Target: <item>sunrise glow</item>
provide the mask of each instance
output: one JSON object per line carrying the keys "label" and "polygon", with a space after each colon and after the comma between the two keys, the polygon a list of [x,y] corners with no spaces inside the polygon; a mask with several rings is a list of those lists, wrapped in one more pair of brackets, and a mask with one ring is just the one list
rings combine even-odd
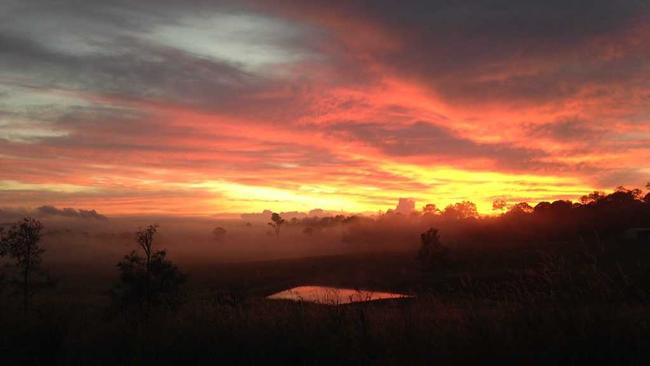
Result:
{"label": "sunrise glow", "polygon": [[[239,7],[220,5],[182,8],[148,5],[97,5],[75,9],[51,5],[49,21],[39,21],[37,9],[10,0],[11,16],[2,16],[2,57],[0,61],[0,199],[2,206],[29,208],[44,205],[93,208],[113,215],[147,213],[191,215],[223,215],[264,210],[303,211],[316,208],[350,212],[374,212],[394,207],[399,197],[442,206],[464,200],[474,201],[481,213],[490,214],[495,198],[510,202],[573,199],[593,190],[610,190],[619,185],[642,186],[648,179],[647,159],[650,155],[648,39],[650,27],[631,10],[619,9],[620,19],[589,27],[576,37],[561,37],[551,28],[524,28],[521,39],[487,20],[464,19],[465,27],[455,26],[456,10],[366,8],[343,4],[328,12],[329,3],[249,2]],[[420,11],[432,13],[428,23],[414,15]],[[452,32],[436,18],[449,16]]]}

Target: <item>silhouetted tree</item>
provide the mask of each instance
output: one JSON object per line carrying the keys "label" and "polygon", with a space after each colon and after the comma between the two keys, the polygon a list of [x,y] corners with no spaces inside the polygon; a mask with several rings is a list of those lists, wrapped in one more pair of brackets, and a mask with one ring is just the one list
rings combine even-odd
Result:
{"label": "silhouetted tree", "polygon": [[596,191],[595,191],[587,195],[581,196],[580,200],[582,204],[588,204],[600,201],[601,200],[607,196],[604,192]]}
{"label": "silhouetted tree", "polygon": [[425,270],[431,270],[444,263],[448,253],[448,249],[444,246],[442,244],[440,240],[438,230],[434,228],[431,228],[420,235],[421,241],[421,246],[416,257]]}
{"label": "silhouetted tree", "polygon": [[276,237],[279,237],[280,233],[281,226],[286,222],[278,213],[272,213],[271,220],[273,221],[268,223],[268,225],[272,227],[274,230]]}
{"label": "silhouetted tree", "polygon": [[224,238],[227,232],[226,229],[225,229],[221,227],[217,227],[213,229],[212,234],[216,241],[222,241]]}
{"label": "silhouetted tree", "polygon": [[449,218],[458,220],[462,219],[473,218],[477,218],[478,214],[476,206],[473,202],[467,201],[463,201],[447,206],[443,212],[443,216]]}
{"label": "silhouetted tree", "polygon": [[623,186],[619,186],[614,194],[617,193],[622,193],[626,194],[632,198],[637,200],[641,198],[642,192],[642,190],[637,188],[633,189],[628,189]]}
{"label": "silhouetted tree", "polygon": [[425,215],[435,215],[440,213],[440,211],[436,206],[435,204],[427,204],[423,207],[422,212]]}
{"label": "silhouetted tree", "polygon": [[180,288],[187,278],[171,261],[166,258],[165,250],[153,251],[153,239],[158,227],[153,224],[136,233],[136,240],[144,256],[133,251],[117,264],[120,272],[120,279],[112,291],[113,299],[117,304],[124,308],[135,306],[140,310],[147,314],[153,306],[165,305],[172,309],[180,304]]}
{"label": "silhouetted tree", "polygon": [[526,202],[521,202],[514,205],[509,209],[508,213],[511,214],[528,214],[533,212],[534,210],[535,209]]}
{"label": "silhouetted tree", "polygon": [[500,210],[501,211],[507,208],[507,203],[505,200],[501,199],[497,199],[493,201],[492,205],[492,209],[496,211],[496,210]]}
{"label": "silhouetted tree", "polygon": [[14,260],[18,273],[14,282],[20,290],[22,294],[23,311],[27,312],[30,306],[31,298],[36,288],[52,285],[50,279],[40,266],[41,262],[41,255],[44,251],[39,245],[43,226],[38,220],[27,217],[15,224],[5,233],[2,236],[0,248],[0,255],[7,255]]}

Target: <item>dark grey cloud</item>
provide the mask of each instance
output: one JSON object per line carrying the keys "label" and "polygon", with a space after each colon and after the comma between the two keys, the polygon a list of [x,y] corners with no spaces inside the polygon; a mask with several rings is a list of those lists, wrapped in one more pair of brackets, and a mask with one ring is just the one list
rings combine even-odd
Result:
{"label": "dark grey cloud", "polygon": [[95,210],[89,210],[69,208],[62,208],[62,209],[52,206],[47,205],[39,207],[34,211],[39,215],[48,216],[59,216],[86,219],[105,220],[109,219],[107,217],[99,213]]}
{"label": "dark grey cloud", "polygon": [[594,123],[590,123],[587,121],[575,118],[537,125],[530,126],[529,129],[533,136],[544,137],[565,142],[592,143],[604,137],[606,131]]}
{"label": "dark grey cloud", "polygon": [[70,208],[59,208],[49,205],[45,205],[34,209],[11,207],[4,207],[0,208],[0,219],[7,222],[0,222],[0,226],[9,224],[9,222],[14,221],[26,216],[45,217],[50,217],[54,216],[81,219],[86,219],[104,221],[108,221],[107,217],[99,213],[93,209],[89,210]]}
{"label": "dark grey cloud", "polygon": [[419,121],[406,126],[391,126],[384,123],[340,124],[333,126],[332,130],[341,138],[352,138],[373,146],[390,155],[406,157],[411,156],[429,156],[434,162],[437,158],[444,162],[450,159],[488,159],[496,161],[500,166],[514,169],[529,168],[531,163],[538,158],[545,156],[542,151],[517,147],[506,144],[497,144],[479,143],[456,135],[447,129],[430,123]]}
{"label": "dark grey cloud", "polygon": [[608,169],[600,171],[597,177],[595,177],[601,187],[610,187],[613,189],[619,186],[624,182],[629,187],[644,187],[647,182],[650,181],[647,170],[643,167],[621,167],[617,169]]}
{"label": "dark grey cloud", "polygon": [[[341,7],[349,12],[354,12],[361,16],[376,19],[384,24],[403,29],[413,26],[435,33],[443,33],[451,28],[458,28],[454,35],[480,35],[486,37],[510,38],[531,37],[542,39],[564,38],[569,41],[583,37],[610,31],[625,24],[630,17],[638,16],[642,10],[647,10],[648,6],[646,2],[637,0],[548,0],[544,1],[524,0],[494,0],[490,1],[476,0],[465,1],[445,0],[397,2],[386,0],[364,0],[356,1],[342,2]],[[461,29],[460,24],[466,24]]]}
{"label": "dark grey cloud", "polygon": [[[647,41],[627,46],[628,38],[634,37],[630,32],[650,22],[650,3],[642,0],[574,0],[524,1],[520,0],[468,1],[443,0],[398,2],[386,0],[374,1],[362,1],[335,2],[327,1],[304,2],[287,1],[286,12],[290,14],[303,13],[317,19],[323,14],[334,14],[344,22],[357,22],[370,25],[390,38],[397,39],[400,45],[364,55],[398,74],[413,78],[422,84],[428,85],[448,101],[460,103],[480,103],[496,101],[536,103],[560,100],[575,95],[585,87],[597,85],[607,87],[633,84],[635,88],[648,87],[650,50]],[[618,57],[602,57],[615,48]],[[347,33],[340,36],[352,38],[356,35]]]}
{"label": "dark grey cloud", "polygon": [[[369,24],[400,40],[400,47],[363,55],[403,75],[410,76],[430,86],[449,101],[464,102],[484,102],[492,100],[526,102],[545,102],[575,95],[586,85],[635,84],[640,88],[648,84],[650,46],[644,45],[622,50],[623,56],[607,59],[599,57],[606,48],[619,43],[617,37],[626,37],[625,32],[650,19],[650,3],[641,0],[539,1],[504,0],[492,1],[456,1],[448,0],[397,2],[384,0],[335,2],[327,1],[248,1],[244,2],[220,1],[5,1],[6,14],[0,17],[7,25],[0,27],[0,51],[3,55],[0,65],[51,83],[73,83],[75,87],[136,97],[152,97],[215,108],[230,108],[241,113],[256,113],[247,110],[248,96],[279,88],[270,80],[242,71],[236,64],[210,59],[133,37],[148,33],[157,26],[178,24],[187,15],[200,17],[215,12],[238,14],[274,13],[279,16],[293,15],[293,24],[312,31],[308,37],[288,40],[286,46],[289,53],[304,49],[327,52],[313,45],[328,41],[329,63],[338,62],[338,71],[348,82],[373,81],[361,59],[354,58],[335,38],[327,38],[307,26],[324,14]],[[68,38],[74,48],[83,49],[78,42],[107,52],[68,54],[51,46],[45,31],[53,28]],[[260,115],[268,115],[274,104],[284,104],[305,92],[299,82],[289,88],[290,95],[263,100]],[[596,37],[604,37],[602,48],[591,44]],[[355,34],[342,34],[337,37],[355,37]],[[287,116],[286,112],[274,110],[275,114]]]}

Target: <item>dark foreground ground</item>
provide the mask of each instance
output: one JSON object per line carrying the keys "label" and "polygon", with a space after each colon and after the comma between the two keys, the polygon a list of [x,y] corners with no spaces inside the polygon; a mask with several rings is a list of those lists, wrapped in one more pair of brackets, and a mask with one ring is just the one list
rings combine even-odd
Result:
{"label": "dark foreground ground", "polygon": [[[98,271],[89,266],[51,268],[60,284],[36,295],[33,311],[24,317],[7,289],[2,295],[0,319],[0,361],[6,365],[29,364],[130,365],[153,364],[459,364],[646,364],[650,359],[650,247],[641,243],[554,243],[516,249],[454,250],[446,263],[431,271],[421,271],[411,253],[381,253],[234,264],[183,264],[190,277],[185,289],[184,304],[177,312],[158,310],[145,320],[133,314],[111,311],[108,291],[117,274]],[[308,284],[332,285],[375,290],[403,291],[416,296],[412,299],[332,307],[312,304],[264,300],[264,296],[293,286]]]}

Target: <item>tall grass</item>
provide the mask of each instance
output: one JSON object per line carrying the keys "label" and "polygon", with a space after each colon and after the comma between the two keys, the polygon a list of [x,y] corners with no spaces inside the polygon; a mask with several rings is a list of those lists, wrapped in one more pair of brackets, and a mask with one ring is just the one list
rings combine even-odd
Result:
{"label": "tall grass", "polygon": [[93,305],[42,301],[29,317],[24,317],[6,300],[0,318],[0,352],[8,364],[212,364],[219,362],[226,364],[453,364],[484,363],[527,364],[641,364],[650,357],[650,309],[648,301],[648,267],[644,264],[645,248],[630,249],[611,244],[562,247],[537,253],[534,261],[509,262],[483,258],[481,263],[460,256],[446,268],[412,278],[406,286],[402,280],[394,282],[417,297],[411,299],[341,306],[329,306],[287,301],[268,301],[255,291],[230,291],[207,289],[191,291],[184,306],[176,312],[158,311],[142,322],[125,313],[111,314],[103,303]]}

